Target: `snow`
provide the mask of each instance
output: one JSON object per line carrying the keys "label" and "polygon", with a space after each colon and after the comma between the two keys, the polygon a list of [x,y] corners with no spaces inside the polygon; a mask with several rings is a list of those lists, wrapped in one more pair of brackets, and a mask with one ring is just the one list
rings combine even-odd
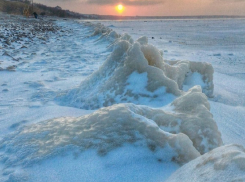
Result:
{"label": "snow", "polygon": [[213,151],[209,152],[198,158],[183,166],[179,169],[173,174],[171,176],[166,182],[173,182],[184,181],[182,182],[196,181],[203,182],[207,180],[211,182],[220,181],[226,182],[235,181],[245,181],[245,151],[243,147],[238,145],[226,145],[213,150]]}
{"label": "snow", "polygon": [[183,85],[183,90],[186,91],[196,85],[200,85],[202,87],[206,86],[205,85],[205,84],[202,79],[202,75],[199,73],[195,72],[191,74],[189,73]]}
{"label": "snow", "polygon": [[[157,159],[157,154],[153,154],[144,148],[138,148],[133,146],[129,146],[125,145],[122,149],[117,149],[109,153],[108,155],[103,157],[99,157],[95,151],[91,151],[89,150],[76,157],[73,155],[68,155],[61,157],[55,157],[51,159],[46,161],[40,165],[35,165],[31,168],[27,168],[25,172],[33,174],[28,181],[35,181],[39,182],[44,181],[72,181],[77,182],[81,181],[88,182],[119,181],[128,181],[130,175],[130,180],[135,181],[147,181],[151,180],[156,181],[161,181],[167,179],[171,173],[178,169],[179,165],[175,164],[171,162],[162,162]],[[138,162],[131,162],[136,161]]]}
{"label": "snow", "polygon": [[[0,20],[0,35],[10,35],[10,46],[0,38],[0,181],[144,181],[213,181],[218,181],[222,175],[222,181],[244,180],[244,160],[245,134],[244,57],[245,40],[244,35],[244,19],[165,20],[133,21],[112,21],[90,22],[56,19],[49,20],[49,26],[54,28],[54,32],[36,32],[12,42],[15,38],[12,29],[17,25],[18,35],[32,30],[32,25],[43,22],[27,20],[23,18],[1,14],[5,18]],[[23,31],[20,27],[21,22],[31,24]],[[7,32],[1,25],[11,27]]]}

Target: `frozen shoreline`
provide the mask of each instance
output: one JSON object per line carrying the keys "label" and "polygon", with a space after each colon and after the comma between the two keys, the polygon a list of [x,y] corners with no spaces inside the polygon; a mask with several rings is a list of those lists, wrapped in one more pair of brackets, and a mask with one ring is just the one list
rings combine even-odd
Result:
{"label": "frozen shoreline", "polygon": [[1,59],[0,66],[0,71],[15,71],[18,64],[22,64],[24,61],[21,56],[21,52],[23,52],[30,47],[35,46],[37,43],[45,45],[49,40],[49,38],[52,34],[61,32],[59,27],[54,24],[54,18],[40,19],[27,18],[22,16],[17,16],[5,14],[1,14],[1,20],[0,18],[1,23],[0,28],[0,48],[3,58],[7,59],[7,61]]}
{"label": "frozen shoreline", "polygon": [[[100,67],[112,50],[105,49],[112,42],[99,39],[100,34],[91,37],[87,37],[94,29],[72,21],[65,21],[61,20],[55,22],[59,27],[63,27],[59,31],[52,35],[47,40],[45,45],[40,43],[42,39],[36,40],[36,44],[23,49],[24,55],[21,50],[15,54],[22,58],[23,62],[17,64],[14,72],[5,70],[0,72],[4,79],[1,83],[2,91],[0,106],[0,110],[1,138],[5,137],[9,132],[20,131],[27,125],[35,127],[35,123],[40,124],[40,128],[45,127],[44,122],[38,122],[57,117],[75,117],[95,112],[92,110],[85,110],[56,105],[58,104],[53,100],[60,91],[73,88],[77,88],[81,81],[86,78]],[[214,84],[217,88],[213,101],[209,100],[211,104],[211,110],[218,125],[224,140],[227,143],[236,143],[243,144],[244,132],[244,104],[242,100],[235,95],[229,95],[233,90],[239,88],[239,84],[234,88],[227,87],[227,94],[222,90],[225,86],[221,79],[228,79],[230,82],[230,75],[224,74],[224,78],[220,73],[215,73]],[[154,179],[161,181],[159,177],[162,175],[162,179],[166,179],[170,174],[178,168],[173,162],[163,164],[162,162],[157,170],[154,166],[158,166],[159,161],[154,161],[155,156],[159,157],[160,152],[153,155],[146,150],[148,148],[142,148],[142,157],[145,156],[149,162],[143,162],[140,154],[136,161],[140,161],[144,167],[139,175],[145,173],[145,180],[152,179],[152,175],[156,175]],[[9,172],[5,170],[5,177],[1,176],[0,179],[4,181],[8,177],[13,180],[21,181],[27,179],[28,174],[24,174],[35,172],[28,180],[32,181],[43,178],[45,174],[41,170],[45,165],[49,165],[50,160],[44,160],[46,164],[40,164],[34,165],[33,170],[24,168],[19,170],[23,173]],[[118,176],[117,166],[118,162],[114,156],[118,151],[123,157],[124,153],[130,158],[130,150],[133,150],[129,147],[123,147],[115,152],[109,153],[97,170],[108,173],[107,169],[102,166],[110,161],[115,165],[114,174]],[[71,160],[70,156],[59,160],[70,164],[61,168],[57,160],[53,167],[60,171],[64,170],[68,167],[70,171],[69,175],[59,173],[62,177],[58,181],[63,181],[68,176],[72,174],[77,175],[72,165],[75,162]],[[166,165],[170,165],[170,171],[159,175],[159,170]],[[94,174],[94,179],[98,181],[105,179],[102,174]],[[14,151],[17,148],[13,148],[6,138],[4,146]],[[16,153],[11,153],[7,161],[10,163],[16,159],[12,158]],[[137,178],[137,173],[133,174],[128,172],[123,164],[123,170],[128,174]],[[4,63],[9,62],[11,57],[3,55]],[[149,174],[147,165],[152,166],[155,172]],[[234,83],[244,83],[244,79],[236,78]],[[0,158],[6,157],[6,153],[1,149]],[[174,49],[169,49],[166,53],[169,57]],[[126,83],[137,83],[132,78]],[[121,180],[112,175],[110,179],[116,179],[117,182]],[[135,169],[142,167],[133,162]],[[139,149],[134,145],[135,156]],[[96,153],[91,152],[92,158],[96,158]],[[25,157],[19,161],[28,161],[29,159]],[[181,54],[175,53],[176,57],[181,58]],[[202,59],[208,58],[204,53]],[[231,156],[233,151],[238,150],[235,148],[231,150]],[[82,165],[83,170],[89,170]],[[5,168],[2,163],[0,169]],[[140,37],[139,33],[133,36]],[[137,108],[133,110],[140,113]],[[217,97],[218,92],[222,97]],[[72,119],[67,122],[75,122]],[[24,155],[25,147],[23,152],[20,156]],[[78,161],[84,159],[78,157]],[[233,118],[235,123],[230,122]],[[62,126],[57,123],[57,127]],[[37,134],[37,138],[42,137]],[[16,140],[12,138],[12,143]],[[91,170],[96,168],[91,166]],[[93,163],[96,165],[96,159]],[[176,126],[172,129],[176,130]],[[32,129],[28,131],[32,133]],[[91,175],[89,179],[93,179]],[[73,181],[77,181],[74,177]],[[32,151],[30,149],[27,153]],[[52,176],[55,172],[50,174]]]}
{"label": "frozen shoreline", "polygon": [[[2,26],[10,27],[12,26],[17,27],[21,31],[15,29],[6,31],[5,28],[0,30],[3,35],[2,41],[7,38],[11,39],[16,39],[16,35],[25,34],[17,41],[5,46],[5,42],[1,41],[1,47],[0,52],[1,58],[0,67],[2,68],[0,72],[2,78],[0,86],[1,93],[0,98],[0,121],[2,126],[0,129],[0,135],[1,137],[10,132],[12,132],[11,125],[15,124],[19,126],[48,119],[55,117],[68,116],[78,116],[85,113],[89,113],[92,111],[79,110],[74,108],[70,108],[59,106],[53,102],[55,92],[65,88],[71,88],[80,83],[82,79],[89,75],[100,65],[99,61],[100,57],[90,50],[85,48],[81,50],[79,49],[85,45],[78,40],[83,38],[88,30],[84,29],[86,32],[80,32],[81,26],[72,20],[57,19],[55,22],[53,18],[45,20],[39,20],[27,19],[21,16],[5,15],[6,18],[0,20]],[[46,28],[46,24],[52,30],[54,26],[55,31],[33,32],[35,24]],[[86,55],[81,58],[82,51],[86,51]],[[102,52],[103,48],[98,48],[98,52]],[[14,68],[10,70],[6,69],[9,67]],[[73,32],[77,35],[72,37]],[[18,59],[18,61],[12,59],[14,58]],[[93,44],[92,40],[89,44]],[[4,53],[7,52],[9,56]],[[73,30],[69,27],[72,26]],[[7,35],[13,35],[10,37]],[[103,56],[100,58],[103,60]]]}

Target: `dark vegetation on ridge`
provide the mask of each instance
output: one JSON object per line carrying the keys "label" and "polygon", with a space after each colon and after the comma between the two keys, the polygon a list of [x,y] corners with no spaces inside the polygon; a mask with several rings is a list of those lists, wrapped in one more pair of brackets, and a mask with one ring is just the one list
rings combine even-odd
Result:
{"label": "dark vegetation on ridge", "polygon": [[33,10],[33,12],[32,11],[32,5],[29,0],[10,1],[4,0],[0,0],[0,11],[4,12],[9,14],[22,15],[24,14],[24,10],[28,9],[30,13],[30,16],[34,11],[35,12],[39,15],[55,16],[59,17],[68,18],[81,18],[82,15],[78,13],[73,12],[68,10],[64,10],[59,7],[60,6],[54,7],[50,7],[42,4],[38,4],[34,3]]}
{"label": "dark vegetation on ridge", "polygon": [[0,12],[6,12],[4,13],[19,15],[23,15],[24,10],[28,8],[29,7],[30,14],[31,16],[34,11],[35,12],[39,15],[55,16],[64,18],[95,19],[116,20],[120,20],[133,19],[137,20],[142,19],[197,19],[228,18],[245,18],[245,16],[225,16],[227,15],[222,16],[218,15],[210,16],[124,16],[108,15],[86,14],[77,13],[69,10],[64,10],[60,7],[58,6],[54,7],[50,7],[42,4],[38,4],[34,3],[33,11],[32,13],[32,7],[31,0],[0,0]]}

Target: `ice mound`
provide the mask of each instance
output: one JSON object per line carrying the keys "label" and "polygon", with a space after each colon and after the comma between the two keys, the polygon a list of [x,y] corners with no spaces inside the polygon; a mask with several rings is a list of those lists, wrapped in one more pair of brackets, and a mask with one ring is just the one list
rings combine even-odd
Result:
{"label": "ice mound", "polygon": [[141,37],[138,41],[142,44],[141,49],[144,55],[144,56],[147,60],[149,65],[156,67],[162,70],[166,76],[172,80],[174,80],[178,85],[179,89],[183,89],[183,86],[186,84],[190,86],[189,88],[190,88],[195,85],[192,85],[188,84],[188,80],[190,80],[192,75],[196,73],[200,74],[202,79],[198,82],[196,84],[201,86],[203,91],[207,96],[212,97],[214,85],[213,84],[213,75],[214,71],[212,65],[208,63],[199,62],[181,61],[164,61],[162,55],[163,57],[163,53],[158,50],[155,46],[148,44],[147,45],[148,41],[146,37]]}
{"label": "ice mound", "polygon": [[133,109],[135,112],[143,116],[156,122],[159,127],[163,130],[170,133],[174,134],[179,133],[183,133],[187,135],[192,141],[195,148],[202,154],[203,154],[217,147],[222,145],[221,135],[214,120],[210,112],[210,106],[208,102],[207,98],[202,92],[200,87],[196,86],[191,89],[186,93],[182,96],[174,100],[171,104],[173,112],[165,112],[161,109],[152,109],[143,106]]}
{"label": "ice mound", "polygon": [[204,93],[209,97],[213,97],[214,84],[213,83],[213,76],[214,70],[211,64],[210,63],[202,62],[179,61],[165,61],[169,64],[165,64],[165,68],[162,68],[165,72],[168,77],[175,80],[178,84],[179,88],[185,90],[185,91],[192,87],[196,85],[200,85],[202,88],[203,93]]}
{"label": "ice mound", "polygon": [[154,121],[132,111],[131,107],[137,110],[137,106],[120,104],[101,109],[89,115],[76,118],[59,118],[46,121],[23,128],[13,135],[6,138],[1,142],[0,147],[10,156],[1,156],[1,160],[8,166],[17,165],[28,165],[51,156],[60,153],[65,149],[78,147],[80,150],[97,149],[98,155],[106,155],[109,151],[122,146],[126,143],[130,143],[139,146],[143,146],[147,147],[154,152],[159,150],[163,152],[162,160],[175,161],[179,163],[185,163],[199,156],[199,152],[194,148],[191,141],[186,135],[181,133],[177,134],[171,134],[160,129],[158,125]]}
{"label": "ice mound", "polygon": [[176,99],[172,104],[174,107],[174,111],[178,113],[182,113],[186,115],[185,116],[181,114],[183,125],[181,125],[181,132],[187,134],[193,142],[193,144],[201,154],[205,153],[217,147],[222,145],[222,141],[220,132],[219,132],[216,124],[210,111],[210,106],[206,96],[202,92],[200,86],[196,86],[192,88],[182,96]]}
{"label": "ice mound", "polygon": [[[163,61],[163,52],[159,51],[155,46],[148,44],[148,38],[145,36],[138,38],[137,42],[141,44],[141,50],[147,60],[149,65],[157,67],[163,70],[166,76],[173,80],[177,82],[179,89],[183,89],[187,90],[195,85],[200,85],[204,93],[209,97],[213,97],[213,91],[214,87],[213,82],[213,74],[214,70],[211,64],[204,62],[177,61]],[[93,32],[91,36],[97,35],[101,35],[99,40],[105,37],[107,40],[114,41],[110,47],[111,48],[119,42],[123,40],[128,41],[131,45],[135,42],[130,35],[126,33],[122,35],[116,33],[116,32],[100,23],[96,24],[89,23],[89,26],[93,27]],[[202,77],[200,80],[194,79],[198,76]],[[193,80],[197,81],[193,85]]]}
{"label": "ice mound", "polygon": [[[131,144],[135,146],[147,148],[154,153],[160,151],[161,154],[160,159],[163,161],[167,160],[179,163],[185,163],[212,149],[222,145],[222,141],[216,125],[209,111],[209,106],[206,96],[202,93],[200,88],[195,87],[182,96],[175,100],[172,104],[172,110],[168,111],[161,109],[155,109],[145,106],[139,106],[132,104],[120,104],[100,109],[89,115],[82,116],[77,118],[59,118],[50,120],[27,126],[4,138],[0,143],[1,160],[6,166],[19,165],[28,165],[54,155],[61,154],[65,151],[73,151],[72,149],[80,151],[84,151],[90,149],[96,149],[99,155],[105,155],[112,150],[124,146],[124,144]],[[185,102],[187,103],[188,111],[186,111]],[[194,102],[191,98],[195,98]]]}
{"label": "ice mound", "polygon": [[243,182],[245,181],[245,150],[242,146],[236,145],[227,145],[215,149],[210,152],[205,154],[206,155],[201,156],[178,169],[175,173],[171,175],[167,182],[180,182],[178,181],[187,182],[191,181],[200,182],[204,182],[208,181],[211,182],[215,182],[219,181],[226,182],[236,181]]}
{"label": "ice mound", "polygon": [[113,50],[111,54],[101,67],[89,77],[81,83],[79,87],[68,91],[57,99],[61,105],[67,105],[80,108],[89,109],[95,109],[119,103],[131,103],[149,105],[155,107],[163,106],[170,103],[178,96],[182,95],[184,92],[181,90],[187,78],[190,80],[191,75],[197,72],[202,75],[204,81],[201,85],[205,93],[209,96],[213,94],[213,84],[212,79],[213,69],[211,65],[207,63],[203,63],[184,61],[175,62],[171,65],[164,61],[161,54],[157,48],[148,44],[148,39],[145,37],[141,37],[135,43],[129,35],[124,34],[113,43]]}
{"label": "ice mound", "polygon": [[181,95],[182,91],[178,89],[178,86],[176,82],[166,77],[162,70],[152,66],[149,66],[147,61],[144,56],[139,43],[130,44],[128,41],[122,40],[115,45],[114,50],[99,70],[95,72],[85,80],[83,81],[79,87],[71,90],[66,93],[57,100],[63,105],[67,105],[80,108],[91,109],[95,109],[112,105],[116,103],[127,103],[129,102],[137,104],[142,104],[154,106],[161,106],[170,103],[175,97]]}
{"label": "ice mound", "polygon": [[98,23],[94,24],[90,22],[86,22],[82,24],[84,24],[84,25],[92,28],[92,32],[88,37],[98,36],[100,37],[96,40],[99,41],[105,39],[105,40],[114,41],[119,38],[120,38],[121,35],[109,28],[100,23]]}

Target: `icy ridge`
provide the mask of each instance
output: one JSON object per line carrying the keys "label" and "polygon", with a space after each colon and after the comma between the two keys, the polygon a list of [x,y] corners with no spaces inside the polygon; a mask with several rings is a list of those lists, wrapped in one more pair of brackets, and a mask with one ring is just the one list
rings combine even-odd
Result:
{"label": "icy ridge", "polygon": [[172,61],[164,60],[163,56],[163,52],[156,48],[154,45],[148,44],[148,38],[145,36],[138,38],[135,42],[129,34],[125,33],[121,35],[109,28],[100,23],[94,24],[86,21],[85,26],[89,26],[93,28],[94,32],[90,36],[100,35],[99,36],[98,40],[104,39],[113,43],[108,47],[112,50],[117,43],[123,40],[127,41],[131,44],[134,44],[136,42],[140,43],[141,47],[141,51],[143,52],[144,56],[147,60],[149,65],[159,68],[164,71],[164,74],[169,78],[177,82],[179,89],[182,89],[184,85],[187,78],[194,73],[199,73],[202,77],[203,85],[201,85],[203,91],[208,97],[212,97],[213,95],[214,84],[213,83],[213,76],[214,70],[211,64],[206,62],[182,61],[183,60],[177,61]]}
{"label": "icy ridge", "polygon": [[[171,161],[182,164],[191,161],[202,154],[222,145],[222,140],[216,124],[212,118],[212,116],[209,112],[209,106],[206,96],[201,92],[201,88],[197,86],[190,90],[184,95],[176,99],[172,104],[172,112],[167,112],[161,109],[155,109],[145,106],[139,106],[132,104],[120,104],[102,108],[89,115],[73,118],[66,117],[53,119],[28,126],[20,129],[16,132],[4,138],[0,143],[1,154],[0,159],[7,166],[23,165],[27,166],[51,156],[63,153],[68,147],[70,152],[72,148],[82,151],[90,149],[96,149],[99,155],[105,155],[112,150],[122,146],[126,143],[129,143],[139,147],[148,147],[153,153],[160,150],[163,155],[159,156],[162,161]],[[182,103],[189,103],[187,106]],[[194,102],[191,98],[195,98]],[[185,110],[188,106],[188,111]]]}
{"label": "icy ridge", "polygon": [[[147,37],[142,37],[135,41],[127,34],[120,35],[101,24],[84,23],[86,25],[94,27],[94,31],[90,36],[100,35],[98,39],[100,41],[104,40],[113,42],[110,47],[113,51],[101,67],[85,80],[81,83],[79,87],[69,90],[57,99],[62,105],[67,105],[80,108],[89,109],[96,109],[118,103],[131,103],[149,105],[156,107],[167,105],[177,97],[184,94],[183,87],[188,77],[189,81],[194,73],[198,73],[202,78],[201,84],[203,92],[208,96],[212,96],[213,92],[213,69],[210,63],[206,63],[183,61],[171,62],[171,64],[163,60],[162,54],[155,46],[148,44]],[[188,86],[184,87],[188,90]],[[190,85],[190,88],[195,85]]]}

